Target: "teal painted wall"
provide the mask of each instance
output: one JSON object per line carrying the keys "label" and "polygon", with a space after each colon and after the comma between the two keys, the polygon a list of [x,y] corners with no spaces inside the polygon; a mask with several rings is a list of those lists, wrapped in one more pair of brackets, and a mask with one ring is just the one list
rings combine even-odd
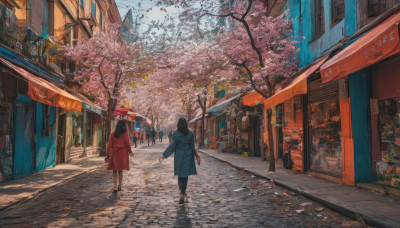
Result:
{"label": "teal painted wall", "polygon": [[369,102],[370,94],[370,82],[369,75],[367,70],[363,70],[349,75],[349,88],[351,103],[351,115],[354,144],[354,156],[355,182],[367,182],[371,181],[372,177],[371,141],[371,126]]}
{"label": "teal painted wall", "polygon": [[16,179],[22,177],[26,175],[34,172],[34,158],[35,154],[33,137],[35,133],[34,132],[35,124],[34,120],[35,102],[29,98],[25,96],[19,94],[17,98],[15,109],[15,150],[14,155],[13,178]]}
{"label": "teal painted wall", "polygon": [[49,131],[49,135],[47,136],[43,134],[43,103],[37,103],[36,108],[36,143],[35,170],[38,171],[43,170],[47,168],[55,166],[56,141],[56,128],[55,107],[50,107],[50,120],[49,124],[50,126]]}
{"label": "teal painted wall", "polygon": [[324,0],[324,13],[325,31],[321,36],[315,39],[313,34],[314,20],[313,1],[307,0],[288,0],[284,9],[283,10],[287,18],[292,20],[295,38],[300,40],[298,44],[299,52],[299,67],[301,68],[309,64],[327,50],[335,45],[346,36],[351,36],[358,30],[359,24],[357,21],[358,7],[358,0],[350,1],[345,1],[345,18],[338,23],[332,26],[331,21],[331,0]]}

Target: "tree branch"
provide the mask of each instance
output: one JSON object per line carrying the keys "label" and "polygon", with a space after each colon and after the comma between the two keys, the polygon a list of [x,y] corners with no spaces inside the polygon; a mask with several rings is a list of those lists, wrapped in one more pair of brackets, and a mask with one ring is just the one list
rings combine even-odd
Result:
{"label": "tree branch", "polygon": [[111,98],[111,95],[107,86],[105,85],[104,78],[103,74],[101,70],[101,67],[103,63],[106,58],[104,56],[98,67],[99,73],[101,78],[100,81],[107,93],[109,98]]}
{"label": "tree branch", "polygon": [[253,78],[253,75],[251,71],[246,64],[246,62],[241,62],[243,63],[237,65],[243,68],[244,68],[248,76],[251,83],[252,87],[254,90],[265,98],[268,99],[271,95],[270,87],[269,89],[268,87],[269,94],[264,93],[264,92],[257,87]]}

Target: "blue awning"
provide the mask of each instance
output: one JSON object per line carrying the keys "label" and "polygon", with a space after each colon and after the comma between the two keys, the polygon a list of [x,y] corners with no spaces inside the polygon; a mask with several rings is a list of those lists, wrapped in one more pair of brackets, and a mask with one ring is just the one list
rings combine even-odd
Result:
{"label": "blue awning", "polygon": [[71,91],[72,94],[77,97],[81,99],[82,101],[82,108],[96,113],[100,115],[102,115],[102,114],[104,110],[102,108],[91,101],[84,95],[76,91]]}
{"label": "blue awning", "polygon": [[101,109],[91,105],[84,102],[82,104],[82,108],[96,113],[100,115],[102,115],[102,111],[103,112]]}
{"label": "blue awning", "polygon": [[235,101],[240,98],[241,94],[239,94],[237,95],[232,97],[225,100],[222,100],[217,103],[213,106],[207,109],[206,113],[212,113],[213,116],[218,113],[221,114],[225,109],[229,107],[231,103]]}
{"label": "blue awning", "polygon": [[18,66],[30,71],[36,75],[37,75],[41,76],[50,81],[55,82],[59,84],[64,85],[64,79],[63,79],[56,75],[40,67],[35,65],[26,59],[24,59],[22,55],[19,55],[8,49],[1,46],[0,47],[0,56],[1,56],[14,64],[18,65]]}

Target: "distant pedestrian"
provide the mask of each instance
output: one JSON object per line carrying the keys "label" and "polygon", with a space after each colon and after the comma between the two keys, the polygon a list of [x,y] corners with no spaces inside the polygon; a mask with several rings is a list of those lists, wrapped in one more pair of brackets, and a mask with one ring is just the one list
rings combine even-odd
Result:
{"label": "distant pedestrian", "polygon": [[143,144],[144,142],[144,136],[145,138],[144,133],[141,129],[139,132],[140,142],[140,144]]}
{"label": "distant pedestrian", "polygon": [[148,143],[148,147],[150,144],[150,130],[147,130],[146,133],[146,139]]}
{"label": "distant pedestrian", "polygon": [[188,175],[197,175],[196,167],[194,159],[195,157],[200,166],[200,158],[195,150],[195,146],[194,135],[192,131],[188,130],[188,126],[187,122],[185,118],[180,118],[177,125],[177,131],[174,132],[172,137],[173,139],[171,144],[167,148],[164,152],[159,158],[160,163],[162,160],[168,158],[174,151],[174,176],[178,176],[178,184],[180,191],[180,195],[179,204],[183,203],[186,196],[186,191],[188,180]]}
{"label": "distant pedestrian", "polygon": [[169,142],[170,144],[172,140],[172,138],[173,133],[171,129],[168,134]]}
{"label": "distant pedestrian", "polygon": [[157,134],[154,128],[152,128],[151,132],[150,130],[150,135],[152,143],[152,145],[154,145],[156,141],[156,134]]}
{"label": "distant pedestrian", "polygon": [[[107,157],[109,160],[107,170],[113,170],[113,176],[114,188],[113,193],[116,193],[117,191],[121,191],[123,174],[123,170],[129,170],[129,159],[128,155],[133,156],[133,152],[132,151],[129,137],[129,133],[127,129],[127,122],[124,120],[119,120],[116,126],[115,131],[111,134],[107,148]],[[118,187],[117,184],[117,175],[118,177]]]}
{"label": "distant pedestrian", "polygon": [[133,134],[133,135],[132,139],[134,140],[132,140],[134,144],[135,148],[137,148],[138,133],[135,131]]}
{"label": "distant pedestrian", "polygon": [[163,130],[160,130],[159,133],[159,139],[161,143],[164,135],[164,134]]}

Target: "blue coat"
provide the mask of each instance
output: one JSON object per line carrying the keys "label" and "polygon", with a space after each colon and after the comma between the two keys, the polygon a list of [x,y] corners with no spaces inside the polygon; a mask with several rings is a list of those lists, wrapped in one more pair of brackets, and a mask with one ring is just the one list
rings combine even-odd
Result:
{"label": "blue coat", "polygon": [[163,154],[163,158],[168,158],[174,151],[174,175],[181,177],[187,177],[190,175],[195,175],[197,174],[194,157],[195,148],[194,135],[192,131],[189,131],[188,135],[185,135],[175,130],[172,137],[172,141]]}

